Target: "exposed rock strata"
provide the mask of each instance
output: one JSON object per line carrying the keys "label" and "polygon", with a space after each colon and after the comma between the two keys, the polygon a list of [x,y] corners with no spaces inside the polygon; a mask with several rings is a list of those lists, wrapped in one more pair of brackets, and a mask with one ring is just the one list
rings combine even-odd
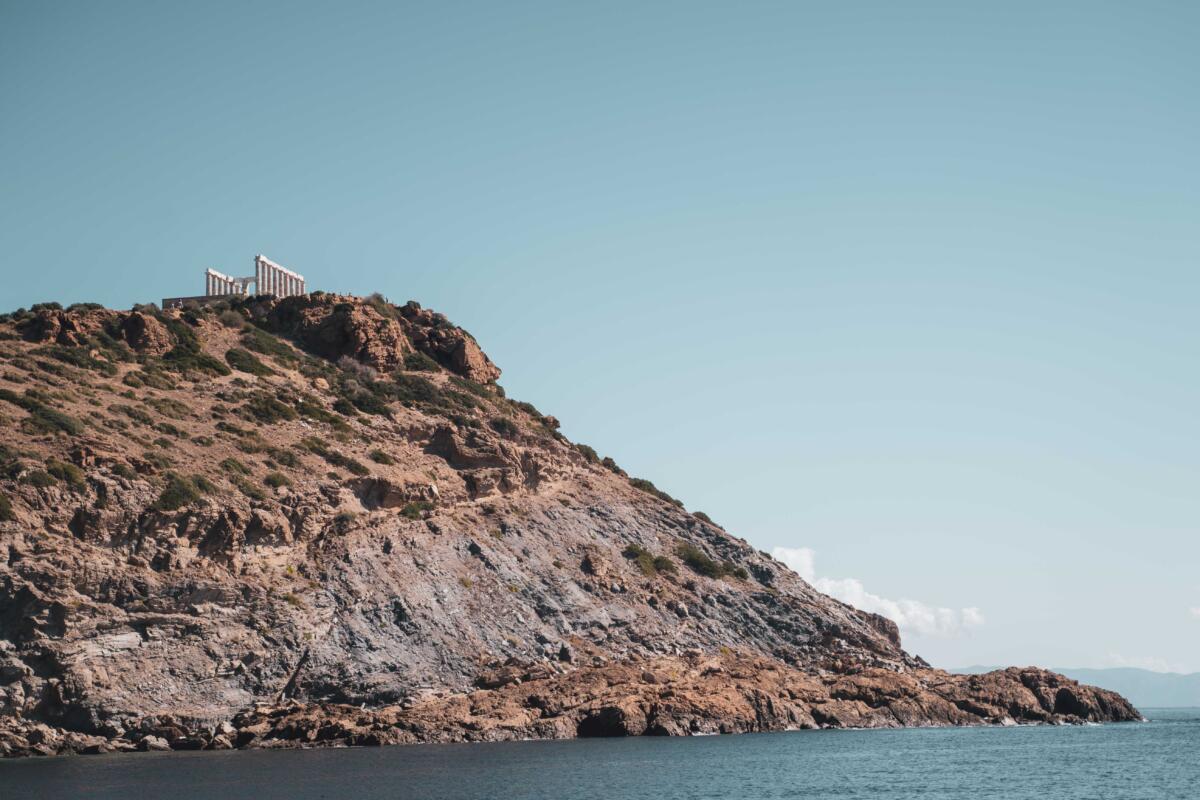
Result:
{"label": "exposed rock strata", "polygon": [[496,369],[466,332],[426,309],[320,294],[277,301],[253,297],[234,309],[178,312],[40,309],[0,325],[0,754],[86,752],[751,731],[811,727],[1048,723],[1137,719],[1137,712],[1118,696],[1039,670],[1009,670],[981,676],[948,676],[902,650],[894,624],[821,595],[788,569],[715,525],[634,484],[615,466],[560,436],[556,420],[503,396]]}

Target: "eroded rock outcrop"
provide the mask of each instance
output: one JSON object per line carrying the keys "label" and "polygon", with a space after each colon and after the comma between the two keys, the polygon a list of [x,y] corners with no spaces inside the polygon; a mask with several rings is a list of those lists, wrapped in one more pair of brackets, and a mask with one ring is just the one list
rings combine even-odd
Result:
{"label": "eroded rock outcrop", "polygon": [[781,564],[560,435],[555,419],[507,398],[493,382],[499,373],[466,332],[420,306],[320,294],[177,312],[44,309],[0,321],[0,753],[9,755],[136,750],[299,746],[613,735],[672,735],[813,727],[1046,723],[1137,719],[1124,699],[1040,670],[1006,670],[979,676],[948,676],[903,650],[894,623],[823,596]]}

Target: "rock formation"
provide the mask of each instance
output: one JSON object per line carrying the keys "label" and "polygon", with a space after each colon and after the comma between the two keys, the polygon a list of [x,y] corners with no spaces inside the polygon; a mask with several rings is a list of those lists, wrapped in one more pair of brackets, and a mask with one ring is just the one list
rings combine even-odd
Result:
{"label": "rock formation", "polygon": [[37,308],[0,318],[0,752],[5,755],[619,735],[677,735],[815,727],[1047,723],[1138,719],[1137,711],[1119,696],[1036,669],[949,675],[904,652],[894,624],[820,594],[780,563],[558,432],[556,419],[504,396],[497,369],[467,332],[414,303],[397,307],[385,301],[315,293],[281,300],[253,297],[182,311]]}

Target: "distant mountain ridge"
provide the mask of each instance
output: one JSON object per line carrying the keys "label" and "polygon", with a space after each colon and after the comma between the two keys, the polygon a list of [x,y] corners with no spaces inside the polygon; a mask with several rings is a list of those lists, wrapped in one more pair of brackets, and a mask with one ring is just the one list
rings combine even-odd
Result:
{"label": "distant mountain ridge", "polygon": [[[1116,668],[1055,668],[1054,671],[1081,682],[1115,691],[1127,698],[1136,706],[1142,709],[1156,707],[1200,707],[1200,673],[1164,673],[1138,668],[1120,667]],[[949,670],[958,674],[979,674],[991,671],[995,668],[976,665]]]}

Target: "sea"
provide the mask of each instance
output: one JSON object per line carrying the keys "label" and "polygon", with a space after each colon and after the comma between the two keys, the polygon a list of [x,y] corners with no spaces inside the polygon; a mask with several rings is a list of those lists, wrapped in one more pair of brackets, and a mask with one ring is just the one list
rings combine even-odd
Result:
{"label": "sea", "polygon": [[1144,709],[1148,722],[1081,726],[875,730],[836,730],[682,738],[628,738],[311,750],[156,753],[21,759],[0,762],[0,799],[43,798],[169,798],[175,800],[287,799],[456,800],[491,798],[506,800],[756,798],[881,798],[887,800],[1098,800],[1200,799],[1200,709],[1186,709]]}

